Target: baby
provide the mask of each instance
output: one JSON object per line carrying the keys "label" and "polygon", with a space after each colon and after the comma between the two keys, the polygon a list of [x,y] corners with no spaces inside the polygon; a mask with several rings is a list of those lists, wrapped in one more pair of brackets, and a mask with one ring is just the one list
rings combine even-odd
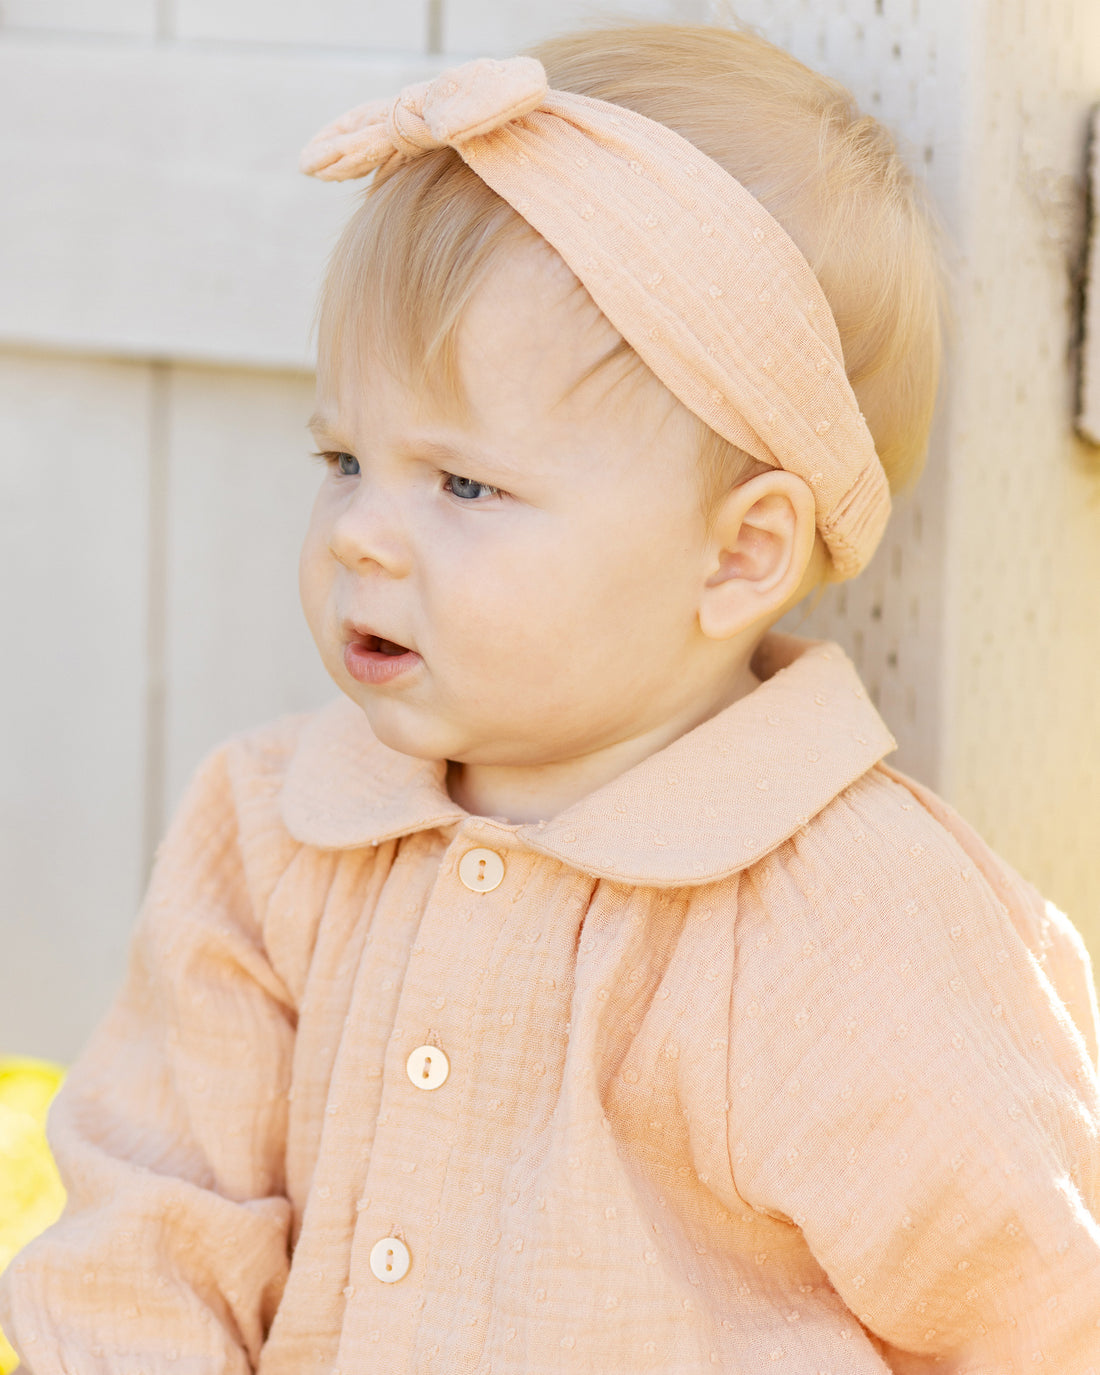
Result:
{"label": "baby", "polygon": [[50,1125],[69,1207],[4,1275],[0,1321],[34,1374],[458,1375],[954,1372],[1100,1373],[1100,1165],[1096,1006],[1085,948],[1071,925],[930,791],[882,762],[896,745],[840,647],[771,629],[808,592],[859,572],[875,551],[895,492],[919,471],[935,396],[940,292],[932,224],[887,135],[837,87],[747,31],[627,25],[546,42],[533,58],[473,62],[336,121],[306,150],[305,169],[330,180],[378,172],[330,263],[320,316],[316,441],[325,469],[301,559],[302,601],[321,656],[343,695],[328,708],[230,741],[202,766],[161,849],[122,991],[60,1093]]}

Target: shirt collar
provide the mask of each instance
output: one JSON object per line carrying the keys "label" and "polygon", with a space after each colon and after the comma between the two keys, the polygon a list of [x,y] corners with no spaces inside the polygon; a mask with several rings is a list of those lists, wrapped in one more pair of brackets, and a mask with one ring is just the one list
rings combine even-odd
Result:
{"label": "shirt collar", "polygon": [[[791,836],[842,791],[898,746],[869,699],[853,664],[838,644],[770,631],[761,642],[753,661],[759,687],[547,822],[502,825],[527,846],[596,876],[623,882],[672,885],[704,883],[726,877],[748,866]],[[283,819],[295,839],[327,850],[371,846],[418,831],[466,821],[470,815],[449,798],[445,785],[446,762],[421,760],[390,749],[375,738],[361,709],[343,696],[307,720],[289,767],[282,794]]]}

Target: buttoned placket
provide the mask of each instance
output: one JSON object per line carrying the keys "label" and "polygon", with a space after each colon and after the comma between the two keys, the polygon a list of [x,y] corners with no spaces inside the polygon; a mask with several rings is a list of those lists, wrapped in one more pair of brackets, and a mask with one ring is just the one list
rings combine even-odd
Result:
{"label": "buttoned placket", "polygon": [[[545,861],[516,842],[516,826],[470,817],[458,825],[443,855],[413,943],[385,1061],[380,1108],[362,1197],[359,1201],[350,1264],[351,1282],[337,1366],[348,1367],[352,1354],[384,1344],[392,1369],[410,1369],[430,1361],[430,1353],[414,1353],[418,1313],[423,1310],[425,1288],[440,1289],[433,1238],[445,1208],[453,1156],[463,1153],[463,1105],[481,1086],[470,1082],[471,1057],[485,1053],[485,1041],[470,1034],[491,970],[471,970],[462,961],[463,934],[476,926],[481,941],[488,922],[493,938],[523,918],[521,890],[523,871]],[[463,1158],[456,1173],[464,1178],[470,1162]],[[478,1195],[471,1191],[470,1205],[476,1213]],[[458,1358],[452,1349],[446,1361]]]}

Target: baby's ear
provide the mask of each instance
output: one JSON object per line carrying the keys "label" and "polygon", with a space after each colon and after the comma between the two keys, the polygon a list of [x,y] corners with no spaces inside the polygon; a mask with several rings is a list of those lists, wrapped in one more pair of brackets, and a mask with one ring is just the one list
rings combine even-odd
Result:
{"label": "baby's ear", "polygon": [[727,639],[760,624],[768,625],[806,593],[803,584],[808,569],[815,563],[816,512],[813,494],[805,480],[784,470],[772,469],[733,487],[723,500],[713,522],[713,532],[706,548],[706,573],[700,590],[699,621],[703,633],[714,639]]}

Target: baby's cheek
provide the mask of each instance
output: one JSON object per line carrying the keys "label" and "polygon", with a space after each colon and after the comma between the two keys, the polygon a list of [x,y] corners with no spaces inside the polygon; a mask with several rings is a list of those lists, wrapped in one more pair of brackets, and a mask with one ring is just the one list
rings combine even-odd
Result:
{"label": "baby's cheek", "polygon": [[542,534],[492,545],[487,539],[471,549],[435,546],[421,566],[418,587],[423,598],[426,623],[479,678],[482,691],[490,695],[498,686],[502,695],[517,689],[517,679],[549,688],[542,678],[560,671],[563,652],[590,629],[593,612],[593,591],[567,557],[568,538]]}
{"label": "baby's cheek", "polygon": [[502,652],[523,656],[525,662],[533,669],[537,663],[553,654],[567,634],[573,619],[565,591],[549,580],[514,579],[502,585],[498,616],[486,625],[486,634],[492,634],[494,620],[499,629],[497,637]]}
{"label": "baby's cheek", "polygon": [[311,525],[303,543],[299,560],[299,591],[302,608],[308,625],[316,638],[320,632],[330,579],[325,552],[324,540]]}

